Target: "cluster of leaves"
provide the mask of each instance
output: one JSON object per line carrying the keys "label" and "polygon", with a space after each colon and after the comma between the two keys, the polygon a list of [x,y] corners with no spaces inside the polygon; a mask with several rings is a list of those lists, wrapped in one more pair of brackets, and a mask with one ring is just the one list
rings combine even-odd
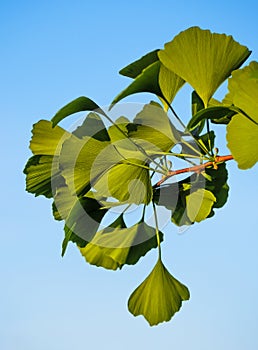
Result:
{"label": "cluster of leaves", "polygon": [[[125,265],[133,265],[153,248],[158,248],[158,260],[153,270],[129,298],[128,307],[133,316],[143,315],[151,326],[169,320],[181,308],[182,301],[190,299],[188,289],[170,274],[161,260],[161,242],[165,238],[158,225],[157,207],[162,206],[171,211],[171,221],[178,226],[194,224],[214,215],[214,210],[226,204],[228,193],[226,162],[214,152],[215,133],[210,128],[210,122],[225,125],[229,150],[241,169],[251,168],[258,160],[256,141],[258,134],[258,62],[253,62],[240,69],[251,53],[248,49],[224,34],[215,34],[197,27],[192,27],[180,33],[162,49],[153,51],[122,69],[120,73],[133,79],[132,83],[113,100],[110,108],[127,96],[142,92],[152,93],[160,99],[161,105],[157,102],[146,104],[136,115],[132,121],[123,116],[114,121],[93,101],[86,97],[79,97],[61,109],[50,121],[41,120],[33,126],[30,148],[33,154],[25,166],[27,192],[53,199],[53,215],[56,220],[63,220],[65,236],[62,247],[63,255],[69,242],[75,242],[86,262],[112,270],[120,269]],[[192,116],[186,128],[171,105],[176,94],[185,83],[192,85]],[[69,115],[84,111],[89,111],[82,124],[70,133],[57,124]],[[129,225],[125,219],[127,211],[133,204],[142,209],[141,219],[136,223]],[[212,97],[222,83],[228,79],[228,93],[221,102]],[[103,220],[114,207],[122,208],[111,224],[102,227]],[[146,223],[145,213],[147,206],[153,209],[155,228]],[[179,159],[187,164],[187,168],[176,171],[172,167],[175,159]],[[168,182],[169,177],[178,173],[186,173],[186,177],[179,181]],[[178,130],[171,121],[171,112],[184,129]],[[173,149],[176,144],[181,144],[181,153],[174,153]],[[161,181],[154,183],[156,175],[162,176]]]}

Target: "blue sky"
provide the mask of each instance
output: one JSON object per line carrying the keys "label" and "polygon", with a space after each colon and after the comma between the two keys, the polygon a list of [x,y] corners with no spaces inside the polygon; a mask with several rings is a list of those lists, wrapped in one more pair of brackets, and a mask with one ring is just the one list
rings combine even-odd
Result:
{"label": "blue sky", "polygon": [[[126,306],[129,295],[150,271],[156,259],[156,252],[152,252],[134,267],[127,267],[119,272],[106,271],[86,264],[76,249],[71,244],[65,257],[61,258],[62,225],[52,219],[50,202],[44,198],[35,198],[24,191],[23,167],[30,154],[28,146],[32,124],[42,118],[49,119],[64,104],[81,95],[89,96],[102,106],[110,103],[114,96],[130,82],[118,74],[119,69],[150,50],[161,47],[180,31],[194,25],[220,33],[232,34],[235,39],[253,51],[250,60],[258,60],[257,23],[258,2],[248,0],[241,3],[234,1],[218,1],[210,3],[206,1],[133,1],[122,3],[115,1],[9,1],[0,4],[1,76],[1,115],[2,135],[0,139],[2,164],[1,179],[2,186],[1,217],[1,246],[0,269],[2,284],[0,291],[0,349],[5,350],[57,350],[103,348],[115,350],[132,348],[196,350],[257,349],[258,304],[257,249],[258,242],[257,195],[257,166],[247,171],[240,171],[234,162],[228,164],[230,195],[227,205],[212,218],[180,234],[172,225],[165,229],[166,238],[163,244],[163,255],[166,266],[175,276],[190,288],[191,298],[171,322],[150,328],[142,317],[135,318],[127,312]],[[176,102],[178,111],[184,111],[183,95]],[[127,101],[142,102],[141,98],[135,95]],[[218,140],[223,142],[223,128],[219,128]]]}

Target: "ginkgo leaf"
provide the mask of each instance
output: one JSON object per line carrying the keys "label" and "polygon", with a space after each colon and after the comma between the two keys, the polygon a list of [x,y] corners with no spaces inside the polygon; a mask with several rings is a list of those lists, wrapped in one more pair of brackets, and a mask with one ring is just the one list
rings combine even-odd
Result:
{"label": "ginkgo leaf", "polygon": [[71,134],[58,126],[53,129],[51,121],[41,120],[38,123],[34,124],[32,132],[32,138],[30,142],[30,148],[35,155],[29,159],[24,169],[24,173],[26,174],[26,189],[27,191],[36,195],[43,195],[48,198],[51,198],[55,192],[56,188],[64,184],[64,180],[59,169],[59,155],[62,144],[65,140],[71,136]]}
{"label": "ginkgo leaf", "polygon": [[[156,230],[143,222],[139,222],[139,223],[127,228],[123,220],[123,215],[120,215],[116,221],[110,226],[96,233],[92,240],[84,248],[80,248],[81,253],[87,261],[91,264],[114,270],[118,268],[122,268],[124,264],[130,264],[128,265],[136,264],[138,260],[150,250],[157,247]],[[160,241],[163,241],[163,234],[159,231]]]}
{"label": "ginkgo leaf", "polygon": [[[178,92],[184,84],[185,82],[184,80],[172,71],[167,68],[162,64],[160,65],[159,78],[159,85],[163,96],[161,99],[163,103],[165,111],[166,110],[167,111],[169,107],[167,103],[171,104],[175,97]],[[164,101],[164,97],[165,99],[167,101]]]}
{"label": "ginkgo leaf", "polygon": [[216,201],[216,197],[214,196],[212,192],[201,188],[191,193],[187,196],[186,197],[186,206],[187,214],[189,218],[192,222],[199,222],[205,220],[208,216],[210,214],[212,207]]}
{"label": "ginkgo leaf", "polygon": [[153,147],[153,152],[155,155],[155,151],[162,151],[167,152],[181,139],[178,132],[171,122],[168,116],[160,106],[156,103],[146,104],[140,112],[136,116],[133,121],[136,126],[134,129],[132,127],[128,135],[135,140],[137,144],[140,144],[145,151],[150,151]]}
{"label": "ginkgo leaf", "polygon": [[137,60],[128,65],[119,71],[119,74],[135,79],[143,70],[144,69],[153,63],[157,61],[158,61],[158,57],[157,53],[159,50],[157,49],[153,51],[148,53]]}
{"label": "ginkgo leaf", "polygon": [[258,104],[257,100],[258,92],[258,80],[254,72],[258,72],[258,62],[251,62],[250,65],[242,69],[232,73],[232,77],[229,81],[228,87],[230,95],[235,106],[239,107],[244,113],[235,115],[227,126],[227,136],[228,146],[234,158],[237,162],[240,169],[246,169],[250,168],[258,162],[258,149],[257,145],[258,133]]}
{"label": "ginkgo leaf", "polygon": [[52,122],[53,127],[57,125],[57,124],[68,116],[78,112],[87,111],[97,111],[101,114],[105,115],[105,114],[101,109],[94,101],[87,97],[82,96],[70,102],[59,110],[51,120]]}
{"label": "ginkgo leaf", "polygon": [[124,98],[128,96],[136,93],[145,92],[153,93],[157,95],[158,96],[162,97],[162,93],[159,86],[158,79],[159,75],[160,63],[159,61],[153,63],[143,70],[127,88],[125,89],[113,100],[111,104],[111,108],[117,103]]}
{"label": "ginkgo leaf", "polygon": [[30,142],[30,149],[34,155],[59,155],[61,147],[63,142],[71,136],[71,134],[62,128],[58,126],[53,128],[51,122],[46,120],[41,120],[33,125],[32,134],[32,138]]}
{"label": "ginkgo leaf", "polygon": [[131,295],[128,301],[128,310],[135,316],[143,315],[150,325],[152,326],[171,319],[175,313],[179,311],[182,305],[182,302],[190,298],[190,294],[187,288],[171,275],[165,267],[160,259],[159,259],[151,273]]}
{"label": "ginkgo leaf", "polygon": [[60,155],[60,166],[62,170],[62,173],[71,192],[79,194],[87,193],[91,186],[91,182],[98,176],[99,176],[113,165],[118,163],[121,161],[121,157],[112,145],[107,141],[99,141],[90,137],[84,137],[83,139],[79,139],[74,136],[64,142]]}
{"label": "ginkgo leaf", "polygon": [[128,160],[118,164],[114,166],[109,170],[104,173],[96,182],[94,186],[95,189],[104,196],[109,197],[113,197],[117,199],[121,202],[140,204],[142,203],[147,204],[151,201],[152,197],[152,187],[150,178],[149,169],[146,163],[138,159],[128,159]]}
{"label": "ginkgo leaf", "polygon": [[73,135],[77,136],[78,138],[82,138],[86,136],[92,137],[97,140],[102,141],[110,141],[110,139],[108,133],[104,124],[101,118],[97,113],[92,113],[91,111],[84,120],[82,124],[76,128],[77,129],[73,131]]}
{"label": "ginkgo leaf", "polygon": [[192,27],[180,33],[170,42],[165,45],[165,49],[158,52],[159,59],[166,67],[178,75],[192,86],[204,102],[206,108],[209,100],[220,85],[224,81],[229,77],[232,71],[240,67],[244,61],[248,58],[251,52],[246,47],[241,45],[230,36],[223,34],[212,33],[208,30],[203,30],[198,27]]}
{"label": "ginkgo leaf", "polygon": [[89,197],[84,196],[78,199],[75,196],[75,200],[72,207],[67,216],[65,222],[65,236],[62,247],[62,257],[66,250],[68,242],[71,241],[82,247],[86,246],[87,243],[91,241],[98,229],[101,221],[107,211],[106,209],[102,208],[102,206],[96,199]]}

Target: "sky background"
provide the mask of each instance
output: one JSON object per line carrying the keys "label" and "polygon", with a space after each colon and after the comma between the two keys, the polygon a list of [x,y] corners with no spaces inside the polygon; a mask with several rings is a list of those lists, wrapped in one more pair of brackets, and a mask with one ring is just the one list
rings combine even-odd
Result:
{"label": "sky background", "polygon": [[[42,197],[36,198],[25,192],[25,180],[22,171],[30,152],[28,146],[32,124],[41,119],[50,119],[61,106],[81,95],[89,96],[101,105],[106,105],[129,83],[129,79],[118,75],[118,70],[152,49],[161,48],[179,32],[194,25],[220,33],[232,34],[235,39],[253,51],[250,60],[258,60],[258,46],[257,1],[147,1],[118,2],[113,0],[107,1],[11,1],[1,1],[0,9],[1,77],[0,81],[1,117],[1,194],[0,315],[0,350],[10,350],[131,349],[229,350],[258,349],[258,282],[257,269],[258,263],[257,166],[247,171],[240,171],[234,162],[228,163],[230,192],[229,203],[212,218],[180,234],[174,226],[166,226],[163,256],[166,267],[191,290],[191,298],[171,321],[151,328],[142,317],[134,318],[127,310],[127,298],[151,270],[156,260],[157,252],[151,252],[135,266],[114,272],[88,265],[74,246],[70,245],[65,257],[61,259],[62,224],[54,221],[51,214],[51,202]],[[184,113],[189,107],[183,98],[190,88],[185,88],[175,102],[177,111]],[[220,126],[218,142],[224,142],[224,129]],[[136,95],[126,101],[142,102],[142,98]]]}

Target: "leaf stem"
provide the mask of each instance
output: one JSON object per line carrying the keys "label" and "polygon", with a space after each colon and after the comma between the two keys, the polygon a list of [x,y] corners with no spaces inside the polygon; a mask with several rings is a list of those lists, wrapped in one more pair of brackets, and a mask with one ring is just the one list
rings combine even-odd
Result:
{"label": "leaf stem", "polygon": [[156,209],[154,202],[152,202],[153,204],[154,217],[156,230],[156,236],[157,240],[158,250],[159,259],[161,259],[161,245],[159,233],[158,223],[158,219]]}

